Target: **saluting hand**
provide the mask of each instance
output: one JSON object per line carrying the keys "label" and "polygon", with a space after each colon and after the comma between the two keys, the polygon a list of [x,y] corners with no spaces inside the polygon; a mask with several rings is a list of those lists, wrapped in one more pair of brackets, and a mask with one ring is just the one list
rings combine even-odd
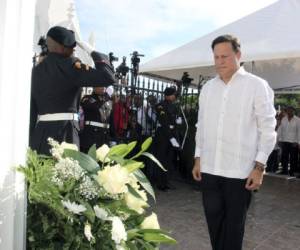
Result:
{"label": "saluting hand", "polygon": [[78,69],[81,69],[82,68],[82,64],[83,65],[85,66],[85,70],[88,71],[89,69],[89,65],[87,65],[83,64],[79,61],[78,61],[74,63],[74,67]]}
{"label": "saluting hand", "polygon": [[192,172],[192,173],[194,180],[199,181],[201,181],[202,177],[201,174],[200,159],[198,156],[197,158],[195,158],[194,166]]}

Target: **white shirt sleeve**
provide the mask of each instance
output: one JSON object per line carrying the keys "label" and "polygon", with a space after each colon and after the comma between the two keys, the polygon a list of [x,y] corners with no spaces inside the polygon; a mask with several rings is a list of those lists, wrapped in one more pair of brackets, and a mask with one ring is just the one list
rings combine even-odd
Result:
{"label": "white shirt sleeve", "polygon": [[275,130],[276,122],[275,116],[276,112],[273,105],[274,101],[274,95],[273,91],[269,86],[267,82],[263,81],[264,82],[258,83],[254,102],[254,110],[256,118],[259,135],[258,142],[258,150],[256,156],[255,161],[265,164],[267,160],[269,155],[274,148],[276,141],[276,134]]}
{"label": "white shirt sleeve", "polygon": [[195,150],[195,157],[201,157],[201,150],[203,146],[203,134],[201,133],[201,129],[203,129],[203,126],[204,112],[205,106],[204,108],[205,92],[205,87],[207,86],[204,86],[201,91],[199,96],[198,105],[199,105],[198,112],[198,118],[196,126],[196,132],[195,143],[196,141]]}

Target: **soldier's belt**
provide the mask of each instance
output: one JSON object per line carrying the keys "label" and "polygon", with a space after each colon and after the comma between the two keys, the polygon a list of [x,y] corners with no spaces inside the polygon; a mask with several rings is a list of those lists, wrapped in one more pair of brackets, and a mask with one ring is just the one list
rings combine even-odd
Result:
{"label": "soldier's belt", "polygon": [[85,125],[89,125],[102,128],[107,128],[107,130],[110,126],[109,124],[103,123],[92,121],[85,121]]}
{"label": "soldier's belt", "polygon": [[78,121],[79,119],[79,115],[76,113],[54,113],[50,114],[38,115],[38,121],[56,121],[69,120],[73,120]]}

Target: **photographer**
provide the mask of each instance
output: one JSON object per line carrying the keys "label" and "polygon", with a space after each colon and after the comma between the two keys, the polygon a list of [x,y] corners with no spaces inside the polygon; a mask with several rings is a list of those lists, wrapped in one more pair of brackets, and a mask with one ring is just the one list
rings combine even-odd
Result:
{"label": "photographer", "polygon": [[49,146],[47,140],[50,137],[59,142],[65,141],[79,145],[79,139],[78,132],[79,128],[78,119],[79,100],[82,86],[101,86],[105,87],[115,82],[114,73],[109,64],[107,56],[91,50],[86,44],[78,44],[90,54],[94,61],[96,69],[87,66],[81,63],[79,59],[72,57],[76,44],[74,32],[65,28],[58,26],[54,26],[48,31],[46,41],[48,53],[42,62],[33,68],[32,75],[31,100],[30,137],[30,147],[40,153],[49,154]]}

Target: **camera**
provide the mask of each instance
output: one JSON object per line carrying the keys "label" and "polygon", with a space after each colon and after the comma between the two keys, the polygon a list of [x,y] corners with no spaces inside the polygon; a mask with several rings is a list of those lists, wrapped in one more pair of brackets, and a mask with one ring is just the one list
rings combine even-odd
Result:
{"label": "camera", "polygon": [[43,36],[41,36],[38,42],[38,44],[41,48],[41,51],[40,56],[44,56],[48,54],[48,49],[46,41],[46,38]]}
{"label": "camera", "polygon": [[132,56],[131,61],[133,66],[135,66],[139,64],[140,62],[140,58],[138,57],[144,57],[144,55],[142,54],[140,54],[136,51],[135,51],[131,54]]}
{"label": "camera", "polygon": [[189,76],[188,72],[184,72],[182,78],[181,77],[182,84],[186,87],[188,87],[194,79],[189,77]]}

